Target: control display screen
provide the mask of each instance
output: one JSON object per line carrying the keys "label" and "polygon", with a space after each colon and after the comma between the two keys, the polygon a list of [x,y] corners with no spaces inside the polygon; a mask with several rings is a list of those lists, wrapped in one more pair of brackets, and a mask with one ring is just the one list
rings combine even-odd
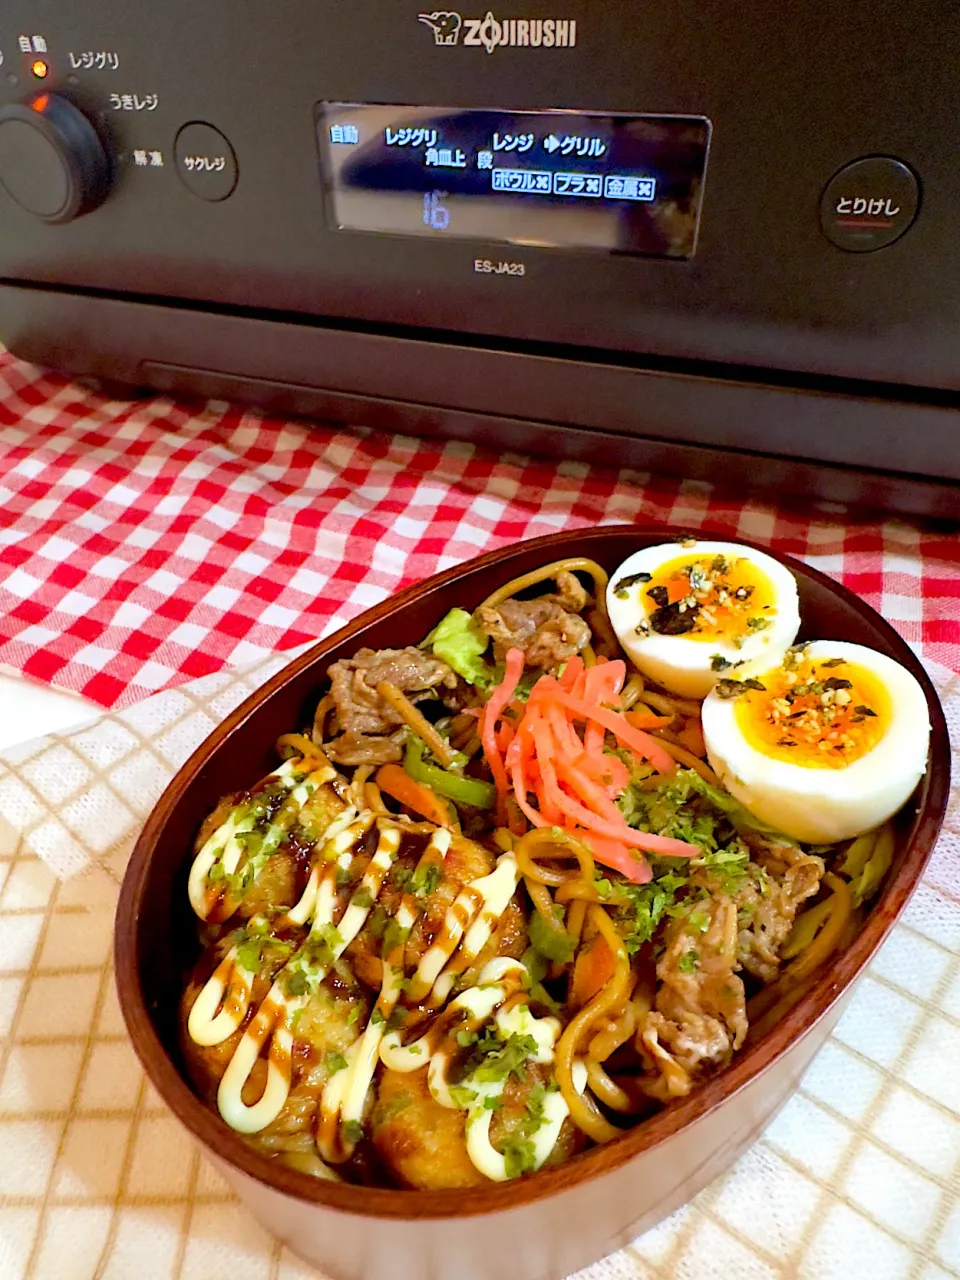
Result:
{"label": "control display screen", "polygon": [[439,238],[458,238],[684,259],[694,252],[711,125],[705,118],[560,112],[516,112],[360,104],[324,103],[318,107],[317,128],[328,193],[328,214],[334,228]]}

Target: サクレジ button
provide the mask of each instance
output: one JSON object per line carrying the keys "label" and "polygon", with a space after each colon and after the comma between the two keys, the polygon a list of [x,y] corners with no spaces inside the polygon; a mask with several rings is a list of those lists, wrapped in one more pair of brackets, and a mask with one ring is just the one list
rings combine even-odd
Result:
{"label": "\u30b5\u30af\u30ec\u30b8 button", "polygon": [[188,189],[202,199],[213,202],[224,201],[233,191],[237,182],[238,172],[236,158],[230,143],[220,131],[206,123],[194,122],[183,126],[177,136],[175,146],[175,161],[178,174]]}
{"label": "\u30b5\u30af\u30ec\u30b8 button", "polygon": [[839,171],[826,186],[821,199],[821,222],[824,233],[835,246],[850,252],[870,252],[889,245],[901,237],[914,222],[919,209],[920,193],[917,177],[905,163],[892,157],[874,156],[852,162]]}

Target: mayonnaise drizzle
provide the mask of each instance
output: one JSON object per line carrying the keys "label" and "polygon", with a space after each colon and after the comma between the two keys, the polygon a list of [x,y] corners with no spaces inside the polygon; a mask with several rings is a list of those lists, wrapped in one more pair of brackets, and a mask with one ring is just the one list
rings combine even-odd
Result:
{"label": "mayonnaise drizzle", "polygon": [[[324,855],[334,855],[318,886],[314,921],[304,943],[278,974],[254,1018],[244,1033],[220,1082],[218,1093],[218,1106],[222,1116],[238,1132],[255,1133],[276,1119],[289,1096],[293,1039],[290,1028],[295,1013],[307,1003],[310,994],[291,995],[287,985],[292,974],[303,969],[303,960],[310,955],[310,944],[321,940],[323,925],[331,924],[336,900],[336,874],[338,866],[349,866],[352,848],[374,824],[373,814],[364,813],[325,844]],[[267,1083],[263,1094],[256,1103],[247,1106],[242,1099],[242,1092],[268,1039]],[[399,847],[400,837],[396,828],[382,828],[377,853],[372,860],[362,883],[372,882],[378,873],[370,870],[379,859],[378,868],[389,864]],[[332,962],[337,960],[363,924],[362,917],[349,937],[338,930],[339,938],[329,949]],[[329,964],[310,969],[313,982],[322,981],[329,969]]]}
{"label": "mayonnaise drizzle", "polygon": [[[380,1058],[388,1068],[401,1072],[414,1072],[427,1064],[427,1084],[433,1099],[443,1106],[454,1110],[461,1105],[452,1094],[447,1072],[457,1053],[453,1033],[464,1030],[475,1031],[492,1018],[503,1041],[514,1035],[531,1037],[537,1048],[526,1060],[542,1064],[552,1063],[561,1025],[555,1017],[534,1018],[527,1003],[510,1002],[510,997],[525,985],[527,969],[520,961],[498,957],[484,965],[477,985],[458,995],[444,1013],[445,1033],[438,1047],[430,1031],[405,1047],[397,1030],[387,1034],[380,1047]],[[490,1142],[490,1127],[494,1111],[487,1104],[503,1095],[507,1077],[491,1081],[478,1081],[476,1071],[463,1080],[459,1087],[473,1096],[467,1111],[465,1134],[468,1155],[475,1167],[492,1182],[508,1180],[506,1159]],[[531,1135],[533,1169],[539,1169],[552,1152],[569,1109],[559,1089],[545,1093],[539,1125]],[[573,1067],[574,1087],[581,1093],[588,1083],[585,1064],[578,1060]],[[450,1015],[463,1009],[464,1019],[450,1022]]]}
{"label": "mayonnaise drizzle", "polygon": [[238,946],[233,946],[223,958],[195,1000],[188,1018],[188,1033],[196,1044],[207,1047],[221,1043],[239,1028],[248,1009],[255,975],[236,962]]}
{"label": "mayonnaise drizzle", "polygon": [[[367,1096],[376,1068],[380,1046],[386,1029],[386,1022],[396,1005],[399,995],[398,977],[402,976],[402,940],[382,962],[381,990],[373,1012],[362,1034],[346,1053],[347,1067],[334,1075],[327,1081],[320,1101],[317,1143],[321,1156],[326,1160],[336,1163],[350,1158],[356,1144],[343,1127],[351,1122],[362,1123]],[[432,835],[418,862],[418,869],[445,858],[452,842],[449,830],[438,828]],[[422,906],[414,895],[405,893],[394,918],[404,937],[415,924]]]}
{"label": "mayonnaise drizzle", "polygon": [[[219,1085],[218,1104],[222,1117],[238,1132],[254,1134],[278,1117],[291,1091],[294,1016],[310,996],[289,994],[289,977],[304,967],[304,958],[334,923],[337,901],[337,870],[350,867],[355,847],[377,820],[379,845],[338,921],[328,964],[310,966],[310,983],[317,984],[361,932],[399,851],[403,829],[387,821],[349,808],[330,825],[300,901],[286,913],[291,924],[312,923],[306,941],[278,974],[235,1050]],[[453,1053],[450,1043],[434,1044],[429,1031],[414,1044],[402,1046],[399,1033],[386,1027],[399,998],[403,948],[402,942],[383,960],[381,989],[372,1014],[360,1036],[343,1052],[348,1065],[327,1079],[319,1103],[317,1146],[323,1159],[335,1164],[350,1158],[356,1143],[351,1124],[361,1125],[378,1060],[399,1071],[413,1071],[427,1064],[430,1091],[443,1106],[456,1107],[446,1079]],[[494,871],[465,885],[446,912],[440,933],[421,958],[409,986],[410,1000],[443,1006],[457,979],[484,949],[516,889],[520,877],[515,858],[508,851],[499,857]],[[534,1061],[550,1062],[560,1026],[554,1018],[534,1019],[526,1004],[500,1008],[525,985],[526,969],[519,961],[497,957],[484,966],[478,985],[456,997],[441,1017],[462,1009],[457,1028],[477,1029],[493,1016],[506,1039],[513,1033],[533,1035],[538,1047]],[[252,979],[237,964],[234,947],[211,977],[192,1008],[187,1028],[197,1043],[215,1044],[236,1030],[248,1010]],[[468,1152],[479,1169],[494,1180],[505,1178],[504,1159],[489,1143],[490,1111],[481,1107],[490,1087],[502,1089],[503,1081],[479,1090],[467,1120]],[[542,1122],[533,1140],[539,1164],[548,1157],[567,1111],[558,1092],[545,1098]],[[202,848],[191,873],[204,885],[209,868],[225,851],[240,830],[232,814]],[[417,868],[444,860],[453,842],[450,831],[438,827],[424,849]],[[415,894],[405,893],[394,918],[405,938],[425,906]],[[248,1106],[241,1094],[266,1046],[267,1081],[260,1099]],[[227,1010],[233,981],[242,982],[246,1001],[236,1021],[233,1002]],[[301,805],[310,793],[302,790],[313,776],[291,789],[291,798]]]}
{"label": "mayonnaise drizzle", "polygon": [[[493,872],[466,885],[446,912],[443,926],[437,939],[421,958],[411,985],[410,996],[412,1002],[422,1002],[432,993],[431,1003],[442,1005],[452,988],[458,972],[462,971],[479,953],[516,890],[520,876],[513,853],[504,853],[499,859]],[[441,977],[441,973],[460,943],[462,937],[463,942],[458,959],[463,961]]]}
{"label": "mayonnaise drizzle", "polygon": [[[211,914],[218,899],[209,892],[209,873],[217,862],[221,862],[226,875],[234,874],[245,852],[243,843],[236,837],[251,833],[256,825],[257,819],[248,800],[233,809],[225,820],[210,836],[196,855],[188,879],[188,897],[196,914],[205,921]],[[282,784],[281,789],[290,793],[289,798],[299,810],[316,789],[337,775],[330,764],[320,765],[298,781],[298,767],[304,764],[303,760],[295,758],[287,761],[266,777]],[[257,853],[261,858],[270,856],[278,847],[288,832],[285,825],[275,822],[268,827]]]}

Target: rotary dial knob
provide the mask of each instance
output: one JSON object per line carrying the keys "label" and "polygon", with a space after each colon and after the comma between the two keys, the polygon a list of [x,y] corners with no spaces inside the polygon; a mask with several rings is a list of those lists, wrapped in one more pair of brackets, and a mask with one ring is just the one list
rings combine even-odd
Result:
{"label": "rotary dial knob", "polygon": [[0,108],[0,183],[18,205],[48,223],[65,223],[89,211],[103,200],[109,189],[111,173],[109,158],[95,129],[87,117],[66,98],[54,93],[43,93],[25,102]]}

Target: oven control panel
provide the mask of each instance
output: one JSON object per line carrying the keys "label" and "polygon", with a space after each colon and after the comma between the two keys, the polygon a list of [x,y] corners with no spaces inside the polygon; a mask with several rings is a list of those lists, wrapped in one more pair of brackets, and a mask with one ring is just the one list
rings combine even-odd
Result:
{"label": "oven control panel", "polygon": [[686,0],[664,6],[510,1],[485,13],[363,0],[279,0],[255,10],[218,0],[170,0],[146,10],[122,0],[7,0],[0,12],[0,280],[384,327],[613,354],[617,358],[674,358],[960,391],[960,245],[954,232],[960,177],[942,121],[960,116],[960,80],[939,70],[960,64],[960,9],[944,0],[877,0],[870,23],[824,24],[820,5],[804,2],[746,13]]}

